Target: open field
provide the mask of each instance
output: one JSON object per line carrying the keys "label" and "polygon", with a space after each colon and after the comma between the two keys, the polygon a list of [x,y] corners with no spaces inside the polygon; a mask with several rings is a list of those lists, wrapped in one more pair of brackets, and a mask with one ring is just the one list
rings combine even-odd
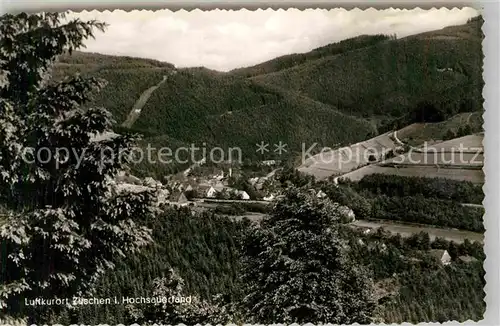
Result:
{"label": "open field", "polygon": [[[313,175],[318,179],[324,179],[330,176],[344,174],[348,176],[357,176],[356,172],[358,168],[363,170],[362,176],[374,169],[366,166],[370,161],[370,156],[375,155],[376,160],[384,159],[384,154],[396,148],[405,144],[412,146],[410,151],[387,160],[382,161],[382,163],[405,165],[434,165],[439,164],[441,169],[449,166],[478,168],[482,167],[484,159],[482,142],[484,137],[483,133],[464,136],[445,141],[440,141],[445,135],[445,131],[471,124],[470,120],[474,120],[475,130],[480,124],[481,117],[480,112],[459,114],[448,120],[440,123],[415,123],[393,132],[388,132],[365,141],[356,143],[348,147],[333,149],[327,149],[305,160],[298,170],[304,173]],[[463,172],[467,180],[471,178],[477,182],[483,182],[484,175],[474,172]],[[438,173],[430,172],[434,175],[441,175],[445,177],[450,175],[457,176],[457,171],[442,171]],[[405,171],[402,175],[420,175],[412,169]],[[413,146],[418,143],[418,148]]]}
{"label": "open field", "polygon": [[442,141],[451,135],[459,133],[462,128],[467,128],[472,132],[478,132],[482,130],[483,121],[482,116],[482,112],[479,111],[475,112],[467,112],[458,114],[445,121],[434,123],[414,123],[397,131],[397,137],[403,142],[413,146],[419,146],[425,143],[432,144]]}
{"label": "open field", "polygon": [[380,154],[385,153],[398,146],[391,136],[392,132],[388,132],[365,141],[354,144],[350,146],[332,150],[326,150],[306,160],[297,170],[305,173],[314,175],[318,179],[323,179],[336,174],[347,173],[369,162],[370,154],[376,153]]}
{"label": "open field", "polygon": [[453,139],[435,144],[431,146],[439,151],[449,151],[453,150],[456,151],[460,150],[463,152],[468,152],[473,151],[475,152],[479,149],[483,150],[483,143],[484,133],[476,133],[478,134],[469,135]]}
{"label": "open field", "polygon": [[425,166],[421,165],[412,167],[408,166],[394,167],[375,165],[369,165],[341,176],[345,178],[355,181],[361,180],[364,176],[377,173],[383,174],[403,176],[423,176],[431,178],[443,178],[461,181],[469,181],[475,183],[484,183],[484,172],[480,169],[439,168],[433,165]]}
{"label": "open field", "polygon": [[408,152],[382,162],[381,164],[390,164],[413,165],[417,166],[424,165],[435,165],[467,167],[482,167],[484,162],[483,147],[482,143],[484,136],[480,134],[474,134],[430,145],[426,144],[418,148],[413,148]]}
{"label": "open field", "polygon": [[343,175],[342,178],[346,178],[354,181],[358,181],[367,175],[377,173],[404,176],[414,176],[437,177],[458,180],[463,180],[475,183],[484,183],[484,173],[482,170],[484,159],[482,141],[484,136],[481,134],[476,134],[462,137],[435,144],[431,146],[415,149],[377,164],[368,165]]}
{"label": "open field", "polygon": [[416,166],[423,165],[435,165],[437,164],[443,167],[449,166],[456,167],[482,167],[484,163],[484,154],[479,151],[475,153],[469,152],[438,151],[434,152],[432,150],[427,152],[423,152],[411,151],[405,154],[396,157],[390,160],[385,161],[380,164],[391,165],[412,165]]}

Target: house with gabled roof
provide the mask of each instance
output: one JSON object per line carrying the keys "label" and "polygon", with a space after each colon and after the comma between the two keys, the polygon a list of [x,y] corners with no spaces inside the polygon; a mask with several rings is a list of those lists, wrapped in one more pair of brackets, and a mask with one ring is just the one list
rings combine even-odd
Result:
{"label": "house with gabled roof", "polygon": [[171,198],[170,203],[170,204],[180,207],[187,206],[189,205],[189,201],[183,192],[182,192],[174,194]]}
{"label": "house with gabled roof", "polygon": [[212,186],[206,191],[205,196],[208,198],[215,198],[216,196],[219,191],[217,190]]}
{"label": "house with gabled roof", "polygon": [[316,197],[322,199],[326,197],[327,197],[326,193],[321,190],[319,190],[316,195]]}
{"label": "house with gabled roof", "polygon": [[237,195],[241,197],[241,199],[245,200],[249,200],[250,198],[249,194],[246,191],[240,190],[238,192],[237,190]]}
{"label": "house with gabled roof", "polygon": [[437,259],[444,265],[449,265],[451,262],[451,257],[447,251],[448,250],[438,249],[431,249],[429,252],[431,256],[435,257]]}

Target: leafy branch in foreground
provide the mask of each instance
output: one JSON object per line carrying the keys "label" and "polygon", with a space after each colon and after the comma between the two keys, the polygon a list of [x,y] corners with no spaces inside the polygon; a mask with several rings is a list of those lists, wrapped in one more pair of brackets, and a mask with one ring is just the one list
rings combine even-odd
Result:
{"label": "leafy branch in foreground", "polygon": [[94,135],[110,131],[113,123],[109,112],[101,108],[83,108],[93,94],[101,89],[103,83],[96,79],[73,78],[57,83],[48,83],[47,75],[56,56],[81,47],[85,39],[93,36],[93,28],[102,30],[105,25],[96,21],[85,22],[74,20],[63,24],[61,14],[4,15],[0,20],[0,74],[3,78],[0,89],[0,202],[7,212],[7,219],[0,224],[0,237],[5,255],[0,256],[0,262],[3,267],[0,276],[0,304],[10,316],[29,316],[32,322],[46,320],[54,307],[43,306],[39,309],[25,304],[24,298],[65,298],[83,294],[93,287],[100,275],[113,266],[116,257],[134,251],[151,242],[150,230],[137,222],[152,217],[154,194],[149,192],[135,193],[119,193],[113,190],[110,181],[128,159],[135,140],[132,136],[121,136],[100,141],[93,140]]}

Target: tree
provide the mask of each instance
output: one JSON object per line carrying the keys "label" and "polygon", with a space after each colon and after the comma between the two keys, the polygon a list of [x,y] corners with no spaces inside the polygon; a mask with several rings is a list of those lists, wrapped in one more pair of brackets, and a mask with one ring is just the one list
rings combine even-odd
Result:
{"label": "tree", "polygon": [[[370,217],[372,208],[370,203],[367,199],[362,196],[349,186],[349,183],[338,186],[330,183],[323,186],[322,189],[327,195],[333,201],[346,206],[350,207],[353,211],[358,219],[364,219]],[[339,183],[343,183],[340,180]]]}
{"label": "tree", "polygon": [[229,180],[228,181],[230,186],[236,189],[244,191],[249,195],[250,199],[254,200],[258,198],[258,194],[255,188],[248,181],[249,177],[245,174],[241,174],[238,178],[233,177]]}
{"label": "tree", "polygon": [[197,190],[194,189],[192,190],[187,191],[184,193],[187,199],[190,200],[194,199],[199,197],[199,195],[197,191]]}
{"label": "tree", "polygon": [[429,250],[431,247],[431,243],[430,238],[428,233],[421,231],[421,232],[413,234],[412,236],[408,238],[408,242],[411,247],[414,248],[421,250]]}
{"label": "tree", "polygon": [[413,122],[437,122],[445,120],[446,115],[443,109],[436,104],[428,100],[424,100],[419,102],[416,106],[413,111]]}
{"label": "tree", "polygon": [[243,310],[248,312],[247,321],[258,323],[292,322],[303,323],[307,322],[348,324],[353,323],[369,323],[373,307],[373,300],[371,295],[372,283],[365,271],[349,259],[347,241],[341,238],[339,230],[343,221],[348,220],[338,204],[326,199],[321,200],[312,194],[291,187],[285,191],[285,197],[277,203],[271,215],[263,220],[260,226],[256,226],[248,232],[243,243],[243,271],[242,278],[245,296],[242,302]]}
{"label": "tree", "polygon": [[184,288],[186,282],[172,269],[168,269],[165,277],[157,278],[153,281],[152,296],[150,299],[164,299],[161,301],[149,304],[141,311],[137,305],[129,305],[126,308],[130,317],[130,321],[134,323],[145,323],[149,324],[156,323],[178,324],[181,323],[191,325],[205,323],[211,321],[222,322],[217,319],[222,310],[217,304],[213,304],[194,296],[188,295]]}
{"label": "tree", "polygon": [[305,174],[301,172],[294,168],[288,167],[278,172],[276,177],[282,187],[292,186],[299,187],[309,187],[313,185],[315,181],[314,176]]}
{"label": "tree", "polygon": [[102,108],[84,108],[94,93],[103,87],[103,81],[77,76],[58,83],[50,79],[50,68],[57,56],[77,49],[83,45],[83,41],[93,36],[93,29],[104,30],[105,24],[95,21],[83,22],[76,19],[63,24],[64,15],[56,13],[5,15],[0,18],[0,149],[0,203],[6,207],[8,217],[0,226],[0,237],[5,255],[0,256],[1,271],[0,305],[13,316],[29,315],[32,322],[47,319],[48,306],[40,306],[41,310],[25,305],[21,298],[68,298],[81,295],[90,290],[105,270],[112,267],[116,257],[138,249],[151,241],[150,230],[135,222],[151,218],[154,193],[148,192],[130,194],[116,191],[111,181],[115,175],[130,158],[131,150],[136,138],[132,135],[112,137],[98,141],[93,139],[94,135],[111,131],[113,121],[109,112]]}

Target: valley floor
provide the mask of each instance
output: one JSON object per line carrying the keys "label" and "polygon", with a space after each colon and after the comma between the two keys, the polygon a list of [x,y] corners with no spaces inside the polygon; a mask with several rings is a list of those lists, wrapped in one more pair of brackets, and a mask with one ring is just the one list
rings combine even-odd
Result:
{"label": "valley floor", "polygon": [[[388,231],[394,234],[400,234],[404,237],[408,237],[416,233],[424,232],[428,233],[431,240],[432,241],[439,237],[449,241],[453,241],[457,243],[463,243],[467,239],[471,241],[475,241],[484,242],[484,235],[481,233],[474,232],[449,228],[443,228],[425,225],[404,223],[399,222],[374,220],[360,220],[358,219],[352,223],[353,226],[362,228],[373,229],[383,228]],[[227,216],[236,220],[240,220],[247,218],[253,222],[259,222],[267,215],[263,213],[253,212],[246,212],[242,215],[234,216]],[[203,207],[197,207],[203,211],[211,207],[215,208],[218,205],[205,203]]]}
{"label": "valley floor", "polygon": [[439,228],[428,226],[424,226],[399,223],[394,223],[391,221],[378,221],[356,220],[353,225],[366,228],[374,229],[382,227],[386,230],[396,234],[397,233],[404,237],[408,237],[415,233],[424,232],[428,233],[431,240],[432,241],[439,237],[443,238],[449,241],[453,241],[461,244],[466,239],[473,241],[483,242],[484,238],[484,235],[480,233],[454,229]]}

